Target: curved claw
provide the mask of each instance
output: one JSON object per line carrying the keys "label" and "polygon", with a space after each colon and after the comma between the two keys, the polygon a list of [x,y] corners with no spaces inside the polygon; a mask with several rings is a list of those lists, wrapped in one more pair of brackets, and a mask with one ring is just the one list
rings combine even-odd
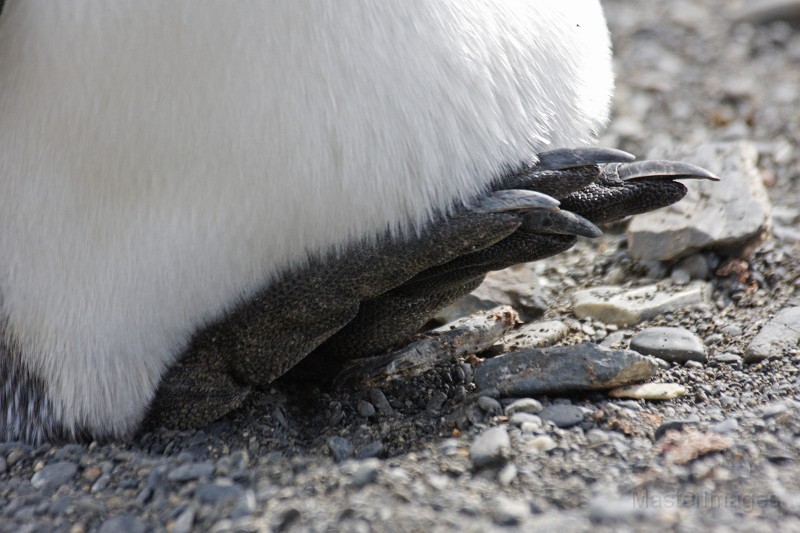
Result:
{"label": "curved claw", "polygon": [[554,210],[560,205],[559,201],[545,194],[533,191],[513,189],[508,190],[502,190],[494,192],[478,200],[476,204],[470,207],[472,212],[483,213],[522,212],[534,210]]}
{"label": "curved claw", "polygon": [[603,166],[604,175],[626,181],[641,179],[706,179],[714,181],[721,180],[716,175],[698,166],[687,163],[664,160],[649,160],[640,162],[626,163],[613,163]]}
{"label": "curved claw", "polygon": [[538,170],[562,170],[579,167],[593,165],[615,163],[625,163],[635,161],[635,156],[627,152],[616,149],[597,147],[582,147],[584,148],[566,149],[559,149],[543,152],[538,155],[539,163],[534,167]]}
{"label": "curved claw", "polygon": [[560,210],[546,212],[536,211],[524,215],[521,229],[529,233],[542,234],[551,234],[574,235],[592,238],[596,238],[602,235],[602,231],[595,225],[585,218],[569,211]]}

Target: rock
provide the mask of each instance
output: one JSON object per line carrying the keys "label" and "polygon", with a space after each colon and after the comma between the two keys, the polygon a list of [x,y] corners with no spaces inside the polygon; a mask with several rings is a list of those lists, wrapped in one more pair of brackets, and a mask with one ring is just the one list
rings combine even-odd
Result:
{"label": "rock", "polygon": [[360,448],[355,454],[355,458],[359,460],[378,457],[384,452],[384,445],[380,442],[372,442]]}
{"label": "rock", "polygon": [[201,503],[206,503],[214,505],[218,505],[230,501],[237,500],[244,493],[244,489],[240,486],[233,484],[208,483],[199,485],[195,490],[194,495]]}
{"label": "rock", "polygon": [[522,320],[527,322],[539,317],[549,307],[543,294],[540,276],[536,274],[532,263],[515,265],[502,270],[488,273],[480,286],[470,294],[482,300],[495,302],[495,305],[506,305],[512,307],[519,313]]}
{"label": "rock", "polygon": [[540,418],[550,421],[559,428],[567,428],[578,424],[583,421],[584,415],[583,411],[578,406],[557,404],[545,407],[539,414]]}
{"label": "rock", "polygon": [[740,363],[743,361],[742,357],[736,354],[725,352],[713,356],[713,360],[717,363],[731,364],[731,365]]}
{"label": "rock", "polygon": [[678,327],[651,327],[638,333],[631,339],[630,349],[644,355],[651,355],[672,362],[684,363],[688,360],[706,362],[706,352],[705,347],[701,339],[687,329]]}
{"label": "rock", "polygon": [[547,435],[540,435],[542,436],[535,437],[527,442],[531,447],[539,452],[544,452],[549,451],[557,447],[557,444],[553,438]]}
{"label": "rock", "polygon": [[334,386],[338,388],[353,387],[364,389],[371,389],[397,379],[405,379],[422,374],[440,362],[449,361],[485,350],[494,344],[512,329],[518,320],[518,314],[508,306],[497,310],[468,318],[425,334],[422,338],[390,354],[358,359],[347,365],[335,379]]}
{"label": "rock", "polygon": [[662,423],[654,432],[654,440],[658,440],[665,435],[667,431],[683,431],[686,427],[698,425],[699,421],[700,420],[691,419],[687,420],[670,420]]}
{"label": "rock", "polygon": [[687,464],[697,458],[710,453],[726,450],[734,444],[732,440],[717,433],[711,432],[701,432],[694,429],[688,429],[682,432],[670,431],[666,433],[659,446],[660,452],[672,462],[679,465]]}
{"label": "rock", "polygon": [[443,406],[447,399],[447,394],[441,391],[433,391],[431,395],[426,404],[426,411],[434,416],[438,414]]}
{"label": "rock", "polygon": [[351,478],[354,485],[355,486],[360,488],[376,481],[381,465],[381,461],[373,458],[362,461],[356,469]]}
{"label": "rock", "polygon": [[184,482],[204,478],[211,476],[214,472],[215,467],[213,463],[209,462],[204,462],[200,463],[190,463],[182,465],[174,469],[167,474],[167,479],[170,481]]}
{"label": "rock", "polygon": [[525,350],[488,359],[478,366],[475,373],[475,382],[480,390],[496,389],[503,397],[520,397],[590,390],[604,390],[650,379],[655,374],[657,367],[652,360],[628,350],[609,350],[594,344],[583,344],[572,346]]}
{"label": "rock", "polygon": [[145,533],[147,530],[147,526],[143,523],[139,521],[136,517],[128,515],[121,515],[109,519],[104,522],[99,529],[99,533]]}
{"label": "rock", "polygon": [[755,24],[766,24],[778,21],[785,21],[795,23],[800,22],[800,3],[796,0],[751,0],[742,4],[736,16],[736,20],[742,22],[747,22]]}
{"label": "rock", "polygon": [[538,416],[533,414],[527,413],[517,412],[510,416],[509,421],[509,425],[520,426],[520,427],[524,424],[534,425],[537,429],[541,429],[542,425],[542,419]]}
{"label": "rock", "polygon": [[530,398],[523,398],[510,403],[505,409],[505,414],[510,417],[517,413],[529,413],[533,414],[541,412],[543,408],[542,404],[537,400]]}
{"label": "rock", "polygon": [[368,418],[374,416],[376,412],[376,410],[373,404],[364,400],[360,400],[357,405],[357,410],[360,416]]}
{"label": "rock", "polygon": [[632,325],[667,312],[687,307],[695,307],[710,303],[711,286],[704,282],[694,282],[682,290],[673,292],[662,291],[657,285],[653,285],[630,289],[606,286],[576,292],[573,296],[574,313],[579,318],[591,318],[609,324],[614,324],[623,326]]}
{"label": "rock", "polygon": [[723,434],[735,432],[739,429],[739,425],[738,421],[734,418],[729,418],[709,427],[709,430],[715,433]]}
{"label": "rock", "polygon": [[336,463],[340,463],[348,459],[353,456],[354,448],[350,441],[342,437],[335,436],[327,439],[326,443]]}
{"label": "rock", "polygon": [[644,384],[629,386],[614,389],[608,393],[610,396],[616,398],[628,398],[650,400],[666,400],[678,398],[686,393],[686,389],[682,385],[670,383],[648,383]]}
{"label": "rock", "polygon": [[501,405],[498,401],[493,398],[486,396],[480,396],[477,401],[478,406],[484,411],[491,415],[497,415],[502,413],[503,409]]}
{"label": "rock", "polygon": [[784,403],[775,403],[765,407],[762,411],[762,417],[767,418],[775,417],[783,414],[789,412],[789,407]]}
{"label": "rock", "polygon": [[498,473],[497,477],[498,483],[504,486],[510,486],[513,481],[518,475],[518,470],[516,466],[512,463],[507,463]]}
{"label": "rock", "polygon": [[687,196],[672,206],[634,217],[628,229],[629,252],[633,258],[641,259],[672,260],[697,250],[712,248],[722,250],[728,255],[747,256],[750,248],[764,237],[770,226],[770,202],[757,165],[758,151],[755,145],[747,142],[701,144],[694,152],[678,154],[677,158],[704,167],[722,177],[722,182],[691,180],[684,182],[688,190]]}
{"label": "rock", "polygon": [[569,332],[569,327],[563,322],[555,320],[527,324],[505,336],[500,343],[503,347],[503,351],[508,351],[531,348],[540,348],[554,345],[566,336]]}
{"label": "rock", "polygon": [[31,483],[35,488],[44,490],[51,489],[55,489],[71,480],[73,476],[77,473],[78,465],[72,462],[66,461],[61,461],[55,463],[49,464],[33,475],[31,479]]}
{"label": "rock", "polygon": [[800,307],[793,307],[782,310],[777,316],[764,326],[746,348],[744,359],[747,363],[756,362],[767,358],[780,356],[797,350],[800,343]]}
{"label": "rock", "polygon": [[191,533],[194,522],[196,511],[190,504],[186,508],[174,521],[169,524],[167,529],[171,533]]}
{"label": "rock", "polygon": [[506,426],[498,426],[489,429],[480,434],[474,441],[470,448],[470,456],[473,466],[477,469],[489,466],[497,466],[506,462],[509,457],[511,448],[510,440]]}
{"label": "rock", "polygon": [[690,279],[699,280],[704,280],[708,279],[710,271],[707,259],[701,254],[694,254],[679,261],[675,266],[675,270],[679,270],[686,273]]}
{"label": "rock", "polygon": [[526,501],[518,500],[513,500],[505,496],[499,495],[495,497],[490,513],[495,524],[502,526],[513,526],[518,524],[530,515],[530,508]]}
{"label": "rock", "polygon": [[393,409],[385,395],[381,390],[377,389],[372,389],[368,391],[370,401],[380,414],[385,415],[389,415],[393,414]]}

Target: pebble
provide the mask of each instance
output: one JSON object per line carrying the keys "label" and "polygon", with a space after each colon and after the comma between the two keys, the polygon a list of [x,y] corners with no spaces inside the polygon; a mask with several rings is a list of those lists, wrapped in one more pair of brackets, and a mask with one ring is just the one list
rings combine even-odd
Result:
{"label": "pebble", "polygon": [[551,450],[557,447],[557,443],[551,437],[546,435],[542,435],[533,438],[527,442],[532,448],[540,452],[546,452]]}
{"label": "pebble", "polygon": [[426,409],[429,413],[434,414],[438,414],[441,410],[448,397],[446,393],[437,390],[432,393],[426,404]]}
{"label": "pebble", "polygon": [[733,364],[737,364],[742,362],[743,358],[739,355],[728,352],[713,355],[713,361],[718,363]]}
{"label": "pebble", "polygon": [[214,473],[215,467],[213,463],[209,462],[202,462],[200,463],[188,463],[180,466],[174,469],[167,474],[167,479],[170,481],[184,482],[209,477]]}
{"label": "pebble", "polygon": [[497,479],[500,484],[504,486],[510,486],[513,481],[518,475],[518,469],[514,463],[509,462],[498,472]]}
{"label": "pebble", "polygon": [[537,400],[530,398],[524,398],[517,400],[506,406],[505,410],[505,414],[510,417],[517,413],[530,413],[532,414],[539,413],[543,408],[542,404]]}
{"label": "pebble", "polygon": [[335,436],[327,439],[326,443],[333,458],[336,463],[340,463],[352,457],[354,452],[354,447],[350,441],[342,437]]}
{"label": "pebble", "polygon": [[654,432],[654,440],[658,440],[665,435],[667,431],[675,430],[676,431],[683,431],[684,428],[688,426],[693,426],[698,424],[700,420],[693,419],[681,420],[670,420],[662,423]]}
{"label": "pebble", "polygon": [[[707,259],[701,254],[694,254],[681,260],[675,265],[675,269],[685,273],[690,279],[699,280],[704,280],[708,279],[710,271]],[[674,275],[675,270],[673,270]]]}
{"label": "pebble", "polygon": [[171,524],[171,528],[169,525],[167,530],[171,533],[191,533],[194,522],[196,511],[193,506],[189,505]]}
{"label": "pebble", "polygon": [[771,357],[780,356],[794,351],[796,353],[800,344],[800,307],[791,307],[783,310],[773,319],[765,325],[753,339],[745,350],[744,360],[748,363],[756,362]]}
{"label": "pebble", "polygon": [[490,511],[494,523],[501,526],[514,526],[519,524],[529,516],[530,512],[530,506],[524,501],[516,499],[511,499],[505,496],[499,495],[494,498],[492,507]]}
{"label": "pebble", "polygon": [[504,351],[552,346],[564,338],[569,332],[569,326],[562,321],[554,320],[527,324],[513,331],[504,337],[501,342]]}
{"label": "pebble", "polygon": [[128,515],[121,515],[109,519],[104,522],[99,529],[99,533],[145,533],[147,530],[147,526],[143,523],[139,521],[136,517]]}
{"label": "pebble", "polygon": [[368,418],[374,416],[376,412],[374,405],[368,401],[360,400],[357,404],[357,410],[360,416]]}
{"label": "pebble", "polygon": [[199,485],[195,490],[194,495],[201,503],[206,503],[216,505],[229,501],[237,500],[244,493],[244,489],[240,486],[233,484],[208,483]]}
{"label": "pebble", "polygon": [[73,476],[77,473],[78,465],[72,462],[66,461],[62,461],[46,465],[32,476],[31,483],[35,488],[44,490],[57,488],[71,480]]}
{"label": "pebble", "polygon": [[734,418],[729,418],[722,421],[712,425],[709,428],[710,431],[721,434],[731,433],[736,431],[739,429],[739,425],[738,421]]}
{"label": "pebble", "polygon": [[377,389],[372,389],[368,392],[370,401],[377,411],[383,415],[389,415],[393,414],[393,409],[390,404],[385,395],[381,390]]}
{"label": "pebble", "polygon": [[488,466],[495,466],[505,463],[509,457],[511,448],[510,439],[508,432],[505,426],[497,426],[486,430],[477,437],[473,442],[470,448],[470,457],[474,468],[478,469]]}
{"label": "pebble", "polygon": [[381,467],[381,460],[373,458],[361,461],[351,478],[354,485],[360,488],[376,481]]}
{"label": "pebble", "polygon": [[530,413],[518,412],[509,417],[509,424],[516,426],[521,426],[524,424],[529,424],[538,425],[540,428],[542,425],[542,419],[538,416]]}
{"label": "pebble", "polygon": [[480,408],[491,415],[497,415],[502,413],[503,409],[501,405],[498,401],[493,398],[486,396],[482,396],[478,398],[477,403]]}
{"label": "pebble", "polygon": [[709,248],[723,248],[732,255],[742,251],[762,238],[770,224],[770,201],[758,167],[758,150],[754,144],[744,141],[700,144],[689,154],[675,154],[678,159],[689,161],[724,177],[724,183],[702,180],[688,180],[682,183],[689,189],[686,197],[668,209],[660,209],[634,217],[628,228],[629,252],[636,259],[672,260],[694,251]]}
{"label": "pebble", "polygon": [[690,284],[684,289],[676,292],[666,292],[657,285],[651,285],[630,289],[607,286],[578,291],[573,294],[573,310],[578,319],[590,318],[606,323],[624,326],[636,324],[644,320],[658,316],[670,311],[688,307],[696,307],[708,304],[712,287],[706,282],[697,281]]}
{"label": "pebble", "polygon": [[585,390],[603,390],[650,379],[656,372],[656,365],[649,359],[629,350],[610,350],[590,343],[519,351],[485,360],[475,371],[475,382],[480,390],[496,389],[503,397],[525,397],[546,394],[560,394]]}
{"label": "pebble", "polygon": [[646,384],[628,386],[614,389],[609,392],[610,396],[616,398],[628,398],[650,400],[668,400],[677,398],[683,396],[686,392],[686,388],[681,385],[673,383],[644,383]]}
{"label": "pebble", "polygon": [[702,340],[690,331],[680,327],[651,327],[638,333],[630,340],[630,349],[645,355],[651,355],[672,362],[683,363],[689,360],[706,362],[706,351]]}
{"label": "pebble", "polygon": [[583,410],[578,407],[571,405],[556,404],[545,407],[539,414],[542,419],[549,421],[560,428],[568,428],[578,424],[583,421],[584,415]]}
{"label": "pebble", "polygon": [[384,445],[380,442],[373,442],[363,446],[356,452],[355,457],[356,459],[360,460],[377,457],[381,455],[384,451]]}

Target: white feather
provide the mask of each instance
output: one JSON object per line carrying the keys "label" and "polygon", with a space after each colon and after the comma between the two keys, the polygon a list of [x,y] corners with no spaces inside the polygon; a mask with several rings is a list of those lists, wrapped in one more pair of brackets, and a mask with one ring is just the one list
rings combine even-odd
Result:
{"label": "white feather", "polygon": [[597,0],[239,0],[235,2],[179,0],[50,1],[8,0],[0,22],[0,285],[7,340],[12,338],[24,353],[23,365],[46,382],[49,396],[66,427],[82,425],[99,434],[123,435],[135,427],[170,362],[179,354],[192,333],[265,285],[277,272],[317,252],[390,228],[402,230],[479,193],[502,171],[543,149],[588,144],[607,119],[612,80],[607,29]]}

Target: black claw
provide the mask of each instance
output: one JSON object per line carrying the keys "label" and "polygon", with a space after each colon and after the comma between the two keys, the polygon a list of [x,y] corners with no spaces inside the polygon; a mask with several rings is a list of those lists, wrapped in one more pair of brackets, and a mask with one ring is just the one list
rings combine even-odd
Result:
{"label": "black claw", "polygon": [[524,215],[521,230],[529,233],[540,234],[550,234],[573,235],[596,238],[602,235],[602,231],[590,221],[583,217],[572,212],[561,210],[549,212],[532,212]]}
{"label": "black claw", "polygon": [[583,147],[585,148],[565,149],[559,149],[543,152],[538,155],[539,161],[535,168],[538,170],[564,170],[578,167],[603,164],[616,163],[625,163],[635,161],[635,156],[627,152],[616,149],[597,147]]}
{"label": "black claw", "polygon": [[534,210],[552,210],[558,207],[559,201],[545,194],[533,191],[511,189],[513,190],[502,190],[494,192],[479,200],[470,210],[475,213],[489,213],[522,212]]}
{"label": "black claw", "polygon": [[634,163],[613,163],[603,166],[602,172],[606,177],[619,179],[623,181],[630,181],[640,179],[705,179],[719,181],[719,177],[700,167],[687,163],[663,160],[648,160]]}

